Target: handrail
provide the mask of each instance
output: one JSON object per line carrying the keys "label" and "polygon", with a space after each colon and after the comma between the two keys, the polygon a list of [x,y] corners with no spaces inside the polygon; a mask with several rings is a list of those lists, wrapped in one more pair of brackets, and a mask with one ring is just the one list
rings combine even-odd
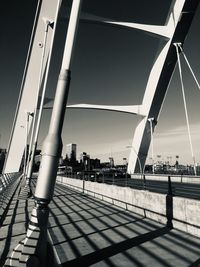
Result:
{"label": "handrail", "polygon": [[15,192],[17,187],[19,184],[21,176],[21,173],[17,172],[13,172],[15,173],[6,173],[1,175],[0,178],[0,224],[1,224],[6,211]]}

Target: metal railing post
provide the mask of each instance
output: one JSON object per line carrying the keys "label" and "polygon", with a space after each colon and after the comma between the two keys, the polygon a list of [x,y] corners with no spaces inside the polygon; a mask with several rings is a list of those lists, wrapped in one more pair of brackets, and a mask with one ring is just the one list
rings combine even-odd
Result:
{"label": "metal railing post", "polygon": [[173,196],[172,189],[171,178],[172,177],[168,176],[168,192],[166,198],[166,211],[167,223],[167,227],[170,229],[174,228],[173,227],[173,222],[172,224],[173,216]]}
{"label": "metal railing post", "polygon": [[146,190],[146,177],[144,173],[143,176],[143,190]]}

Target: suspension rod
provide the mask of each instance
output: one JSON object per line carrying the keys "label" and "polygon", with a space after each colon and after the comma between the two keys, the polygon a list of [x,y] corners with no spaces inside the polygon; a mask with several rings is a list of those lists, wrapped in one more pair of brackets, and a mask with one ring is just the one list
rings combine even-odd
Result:
{"label": "suspension rod", "polygon": [[180,79],[182,92],[184,105],[186,120],[188,133],[190,146],[193,161],[194,173],[196,177],[196,166],[194,154],[192,142],[191,135],[189,120],[187,106],[185,94],[185,91],[183,82],[182,71],[180,58],[179,51],[179,45],[181,44],[175,43],[174,44],[176,49],[178,65]]}

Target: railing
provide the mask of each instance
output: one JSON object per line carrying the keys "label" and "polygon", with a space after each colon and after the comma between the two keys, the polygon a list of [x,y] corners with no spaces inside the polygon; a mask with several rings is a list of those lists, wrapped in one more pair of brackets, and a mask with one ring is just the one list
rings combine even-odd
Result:
{"label": "railing", "polygon": [[17,172],[18,173],[10,173],[2,174],[0,178],[0,224],[1,224],[3,216],[10,202],[17,187],[20,181],[21,173]]}
{"label": "railing", "polygon": [[[133,179],[127,178],[127,187],[123,186],[119,186],[117,177],[113,180],[113,184],[109,185],[105,184],[109,181],[104,177],[104,183],[96,182],[92,180],[93,182],[83,179],[87,179],[87,177],[80,178],[73,174],[73,178],[68,177],[71,175],[61,176],[57,176],[57,183],[75,190],[77,190],[84,195],[89,195],[95,198],[98,198],[125,209],[134,212],[143,216],[157,221],[166,224],[169,228],[173,227],[199,237],[200,221],[198,214],[200,205],[199,198],[200,194],[198,192],[194,198],[194,192],[189,193],[188,188],[183,192],[184,196],[180,196],[176,185],[189,185],[184,183],[178,183],[172,182],[172,176],[165,177],[165,184],[161,187],[159,182],[154,188],[151,188],[153,180],[148,180],[144,175],[142,179]],[[130,180],[133,183],[138,180],[141,182],[138,185],[137,190],[134,186],[130,186]],[[200,192],[200,184],[193,184],[193,192],[198,188]],[[155,189],[158,191],[155,193]]]}
{"label": "railing", "polygon": [[[116,173],[103,173],[99,174],[94,172],[82,172],[80,173],[70,173],[63,175],[70,178],[79,179],[85,181],[95,182],[102,183],[124,187],[134,188],[140,190],[147,190],[153,192],[164,194],[168,194],[169,186],[171,187],[172,193],[174,196],[178,196],[183,197],[195,199],[200,199],[200,176],[168,175],[153,175],[145,174],[143,175],[139,174],[131,175],[124,174],[120,176]],[[168,184],[170,180],[170,185]]]}

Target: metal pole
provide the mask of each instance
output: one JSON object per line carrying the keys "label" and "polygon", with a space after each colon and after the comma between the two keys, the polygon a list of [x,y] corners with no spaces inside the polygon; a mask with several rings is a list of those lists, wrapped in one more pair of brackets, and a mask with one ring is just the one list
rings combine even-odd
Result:
{"label": "metal pole", "polygon": [[36,147],[33,143],[35,126],[36,122],[37,112],[37,108],[39,101],[39,97],[40,89],[42,81],[42,74],[44,66],[44,61],[46,46],[48,30],[48,28],[50,24],[50,22],[45,19],[45,32],[43,42],[38,45],[43,49],[41,59],[40,70],[39,72],[38,89],[35,104],[33,115],[32,129],[31,134],[29,148],[29,152],[28,154],[26,167],[25,174],[26,184],[24,189],[28,197],[32,196],[32,192],[30,184],[32,182],[30,182],[32,174],[32,171],[35,153]]}
{"label": "metal pole", "polygon": [[153,135],[153,131],[152,122],[154,119],[155,118],[150,118],[148,119],[150,123],[151,140],[151,144],[152,156],[152,171],[154,175],[154,148]]}
{"label": "metal pole", "polygon": [[[24,154],[23,169],[23,175],[25,175],[26,161],[26,156],[27,150],[26,152],[27,145],[27,141],[28,143],[27,138],[27,133],[28,129],[27,131],[28,125],[27,127],[28,121],[27,123],[28,119],[28,116],[26,111],[26,117],[25,132],[26,132],[25,135],[25,142],[24,140],[25,143]],[[23,128],[24,128],[24,126],[20,126]]]}
{"label": "metal pole", "polygon": [[[46,70],[43,87],[41,97],[40,105],[38,113],[38,117],[36,125],[34,139],[33,138],[32,152],[28,168],[27,175],[27,179],[29,184],[30,184],[30,180],[32,176],[33,168],[33,164],[34,160],[35,152],[37,148],[37,143],[40,127],[42,114],[44,102],[45,95],[47,84],[48,77],[49,73],[50,65],[52,55],[54,39],[55,35],[55,30],[56,28],[58,15],[61,2],[61,0],[58,3],[56,12],[56,16],[54,26],[53,24],[54,29],[51,40],[49,56],[48,57]],[[49,20],[45,20],[46,26],[45,31],[44,44],[46,44],[46,39],[49,26],[53,25],[52,24]],[[38,104],[38,100],[37,103],[35,106],[35,112],[36,114]],[[42,52],[45,53],[45,51]]]}
{"label": "metal pole", "polygon": [[[42,75],[44,66],[44,59],[45,55],[47,38],[48,32],[48,28],[50,24],[51,23],[47,20],[44,21],[45,25],[45,30],[43,42],[38,45],[42,48],[42,53],[40,67],[37,94],[35,103],[33,120],[32,127],[30,142],[29,153],[27,162],[26,175],[27,173],[26,181],[26,185],[29,186],[30,186],[30,178],[32,173],[32,169],[34,158],[35,151],[33,143],[34,133],[35,126],[36,122],[37,108],[39,101],[39,96],[42,79]],[[30,174],[30,170],[31,168],[31,172]]]}
{"label": "metal pole", "polygon": [[36,199],[40,199],[44,200],[48,202],[52,199],[53,195],[55,180],[57,175],[57,171],[59,159],[61,155],[62,149],[61,131],[62,131],[64,117],[69,88],[70,80],[70,67],[71,59],[75,36],[77,28],[81,0],[74,0],[72,6],[68,29],[67,37],[65,46],[63,59],[60,74],[58,80],[56,94],[54,102],[52,114],[48,134],[43,144],[41,166],[39,172],[35,193]]}
{"label": "metal pole", "polygon": [[174,228],[173,227],[173,194],[172,189],[171,178],[172,177],[168,176],[168,192],[166,198],[166,210],[167,226],[170,229]]}
{"label": "metal pole", "polygon": [[[73,0],[69,23],[62,64],[60,74],[58,80],[55,99],[48,134],[43,144],[42,153],[42,158],[38,177],[36,186],[35,195],[36,204],[33,209],[31,218],[28,229],[28,234],[23,246],[22,253],[23,258],[26,257],[26,262],[37,259],[39,262],[40,266],[45,266],[47,247],[47,224],[49,212],[48,205],[53,197],[54,187],[57,174],[58,165],[60,156],[61,156],[62,146],[61,134],[62,130],[68,94],[70,81],[70,65],[74,43],[79,17],[79,13],[81,4],[81,0]],[[31,248],[27,254],[27,248],[27,247]],[[36,232],[38,237],[33,236]],[[25,256],[24,256],[23,251],[26,251]]]}
{"label": "metal pole", "polygon": [[143,190],[146,190],[146,178],[144,173],[143,176]]}
{"label": "metal pole", "polygon": [[30,113],[26,111],[26,121],[25,132],[26,130],[25,137],[25,143],[24,156],[24,160],[23,173],[25,177],[26,169],[27,153],[28,137],[29,120],[29,117]]}

